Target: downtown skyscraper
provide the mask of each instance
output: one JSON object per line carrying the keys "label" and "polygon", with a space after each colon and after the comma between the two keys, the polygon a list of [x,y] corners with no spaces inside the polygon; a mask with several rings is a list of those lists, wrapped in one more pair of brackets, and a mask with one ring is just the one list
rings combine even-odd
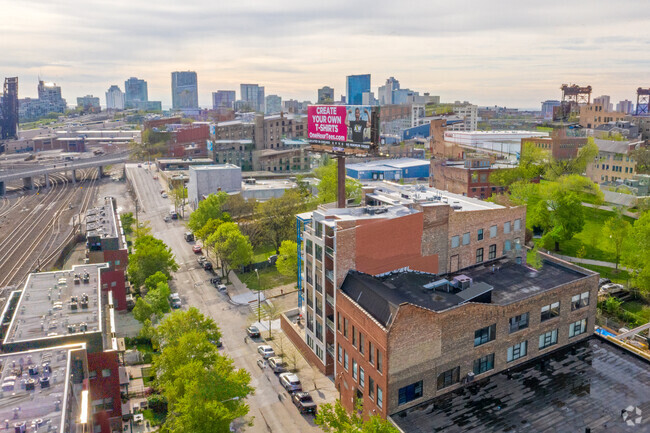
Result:
{"label": "downtown skyscraper", "polygon": [[172,72],[171,76],[172,80],[172,109],[198,109],[198,85],[196,72],[192,71],[181,71],[179,72]]}

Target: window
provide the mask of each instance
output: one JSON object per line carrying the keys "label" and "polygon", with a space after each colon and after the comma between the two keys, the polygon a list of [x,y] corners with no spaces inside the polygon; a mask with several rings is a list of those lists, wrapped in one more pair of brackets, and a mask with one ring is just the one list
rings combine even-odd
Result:
{"label": "window", "polygon": [[337,329],[340,333],[342,326],[342,322],[340,313],[337,312]]}
{"label": "window", "polygon": [[316,354],[319,359],[323,359],[323,350],[320,346],[316,346],[315,351]]}
{"label": "window", "polygon": [[484,236],[484,230],[482,229],[478,229],[477,240],[479,241],[483,240]]}
{"label": "window", "polygon": [[306,338],[308,346],[313,349],[314,348],[314,344],[313,339],[311,336],[307,335]]}
{"label": "window", "polygon": [[493,244],[489,246],[489,259],[495,259],[496,257],[496,244]]}
{"label": "window", "polygon": [[317,260],[322,261],[322,252],[323,250],[321,246],[317,244],[315,245],[316,253],[315,255]]}
{"label": "window", "polygon": [[460,370],[459,366],[451,369],[441,373],[437,377],[437,389],[439,390],[450,386],[454,384],[459,382]]}
{"label": "window", "polygon": [[476,251],[476,263],[480,263],[483,262],[483,248],[478,248]]}
{"label": "window", "polygon": [[527,352],[527,341],[522,342],[508,348],[507,353],[507,362],[510,362],[520,358],[526,356]]}
{"label": "window", "polygon": [[116,266],[119,266],[121,262],[119,261],[121,260],[115,260],[114,263]]}
{"label": "window", "polygon": [[511,249],[511,242],[510,240],[506,240],[504,244],[504,253],[509,252]]}
{"label": "window", "polygon": [[490,370],[494,369],[494,354],[491,354],[484,356],[475,360],[473,366],[473,371],[475,375],[481,374]]}
{"label": "window", "polygon": [[116,283],[117,283],[116,281],[112,281],[111,283],[111,287],[116,287]]}
{"label": "window", "polygon": [[101,424],[96,424],[95,426],[94,424],[93,432],[96,433],[101,433],[102,429],[102,428]]}
{"label": "window", "polygon": [[344,366],[345,370],[348,370],[349,364],[348,353],[344,351]]}
{"label": "window", "polygon": [[378,386],[377,387],[377,406],[380,408],[382,408],[383,402],[383,393],[382,389]]}
{"label": "window", "polygon": [[357,380],[357,364],[356,360],[352,359],[352,376],[354,380]]}
{"label": "window", "polygon": [[318,340],[322,342],[323,340],[323,325],[317,319],[316,324],[316,330],[315,335]]}
{"label": "window", "polygon": [[582,334],[586,332],[586,319],[582,319],[582,320],[570,324],[569,333],[569,337],[573,337]]}
{"label": "window", "polygon": [[372,400],[374,400],[374,396],[375,390],[374,392],[375,384],[375,383],[373,379],[369,376],[368,381],[369,379],[369,386],[368,390],[369,394],[369,398]]}
{"label": "window", "polygon": [[528,312],[521,315],[516,316],[509,319],[509,332],[512,333],[527,328],[529,323],[529,314]]}
{"label": "window", "polygon": [[359,333],[359,345],[358,350],[359,348],[359,353],[363,355],[364,353],[365,347],[364,349],[365,343],[364,335],[360,332]]}
{"label": "window", "polygon": [[468,245],[470,242],[470,233],[468,232],[463,234],[462,243],[464,245]]}
{"label": "window", "polygon": [[493,238],[497,236],[497,227],[498,226],[494,225],[490,227],[490,238]]}
{"label": "window", "polygon": [[423,383],[424,382],[420,381],[415,383],[399,389],[398,394],[399,395],[398,400],[399,405],[407,403],[423,396]]}
{"label": "window", "polygon": [[382,373],[383,363],[382,358],[382,354],[378,348],[377,350],[377,368],[378,372]]}
{"label": "window", "polygon": [[496,324],[494,324],[489,326],[475,331],[474,347],[476,347],[486,343],[495,339]]}
{"label": "window", "polygon": [[368,353],[369,357],[368,358],[370,364],[373,365],[374,365],[374,347],[372,342],[370,340],[369,343],[369,349]]}
{"label": "window", "polygon": [[560,308],[560,302],[558,302],[548,305],[547,305],[541,308],[541,322],[554,318],[558,316],[559,316]]}
{"label": "window", "polygon": [[113,409],[113,398],[104,398],[106,399],[101,399],[92,401],[92,409],[93,413],[95,413],[103,411],[112,411]]}
{"label": "window", "polygon": [[320,298],[316,297],[315,301],[315,311],[317,316],[322,316],[322,301]]}
{"label": "window", "polygon": [[539,338],[539,349],[543,349],[551,346],[557,343],[557,329],[550,331],[540,335]]}
{"label": "window", "polygon": [[353,324],[352,329],[352,344],[355,348],[357,345],[357,336],[355,327]]}
{"label": "window", "polygon": [[93,370],[92,370],[90,371],[89,372],[89,379],[95,379],[97,376],[97,372]]}
{"label": "window", "polygon": [[511,225],[510,221],[508,221],[504,223],[504,233],[510,233]]}
{"label": "window", "polygon": [[342,348],[339,343],[338,348],[338,362],[341,363],[342,363],[343,359],[343,352]]}
{"label": "window", "polygon": [[365,372],[363,368],[359,366],[359,386],[362,388],[366,387],[365,386]]}
{"label": "window", "polygon": [[589,305],[589,291],[578,294],[572,297],[571,304],[571,309],[572,311],[585,307]]}
{"label": "window", "polygon": [[516,219],[514,222],[514,230],[517,231],[521,229],[521,219]]}
{"label": "window", "polygon": [[344,318],[344,327],[343,331],[344,337],[348,338],[348,319],[346,318]]}
{"label": "window", "polygon": [[110,377],[111,375],[111,370],[109,369],[103,369],[102,372],[102,377]]}
{"label": "window", "polygon": [[459,245],[459,236],[455,235],[457,236],[452,236],[451,241],[451,248],[457,248]]}

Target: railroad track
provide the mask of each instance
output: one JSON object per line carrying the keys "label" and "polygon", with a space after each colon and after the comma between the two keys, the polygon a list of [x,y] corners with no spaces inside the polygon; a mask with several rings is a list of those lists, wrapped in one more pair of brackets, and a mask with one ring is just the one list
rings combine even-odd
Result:
{"label": "railroad track", "polygon": [[[60,233],[53,233],[56,226],[60,227],[62,213],[69,209],[69,205],[78,194],[79,188],[69,189],[70,183],[66,177],[62,176],[52,176],[52,187],[46,193],[46,197],[24,217],[13,232],[0,243],[0,251],[10,252],[0,259],[0,269],[4,270],[4,274],[0,274],[0,287],[21,282],[33,269],[34,263],[38,260],[35,256],[40,253],[45,255],[40,261],[45,264],[52,260],[59,253],[58,248],[73,236],[72,229],[62,242],[55,242]],[[90,202],[96,181],[97,168],[81,171],[81,178],[79,183],[83,184],[86,180],[90,180],[90,184],[85,186],[85,190],[82,194],[80,213],[85,211]]]}

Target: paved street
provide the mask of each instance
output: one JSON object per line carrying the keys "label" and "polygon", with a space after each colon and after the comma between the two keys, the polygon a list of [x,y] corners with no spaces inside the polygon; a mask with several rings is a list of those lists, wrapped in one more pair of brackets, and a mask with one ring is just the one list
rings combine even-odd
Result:
{"label": "paved street", "polygon": [[140,203],[139,221],[149,221],[153,235],[163,240],[173,251],[180,266],[179,271],[175,273],[172,288],[178,291],[184,304],[197,307],[200,311],[214,319],[221,329],[223,336],[223,349],[234,361],[237,367],[246,369],[251,373],[252,385],[256,390],[255,394],[248,399],[250,410],[248,419],[253,419],[254,425],[237,431],[256,432],[297,432],[322,431],[314,425],[312,416],[301,416],[283,390],[274,374],[268,370],[262,371],[256,364],[256,344],[251,342],[244,343],[245,329],[250,322],[251,310],[248,306],[233,305],[225,294],[219,293],[209,282],[210,275],[200,268],[190,246],[182,237],[186,229],[183,221],[164,222],[163,216],[169,212],[173,205],[170,199],[163,199],[160,194],[161,186],[158,180],[153,179],[154,166],[138,168],[136,164],[126,164],[127,175],[133,184]]}

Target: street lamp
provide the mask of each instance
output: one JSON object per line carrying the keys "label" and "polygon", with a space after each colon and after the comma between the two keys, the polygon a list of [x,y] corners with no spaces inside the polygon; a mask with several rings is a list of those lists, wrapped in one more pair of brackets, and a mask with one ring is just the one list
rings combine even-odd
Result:
{"label": "street lamp", "polygon": [[259,273],[257,268],[256,267],[255,271],[258,281],[258,291],[257,289],[258,297],[258,322],[262,323],[261,322],[261,311],[260,296],[261,286]]}

